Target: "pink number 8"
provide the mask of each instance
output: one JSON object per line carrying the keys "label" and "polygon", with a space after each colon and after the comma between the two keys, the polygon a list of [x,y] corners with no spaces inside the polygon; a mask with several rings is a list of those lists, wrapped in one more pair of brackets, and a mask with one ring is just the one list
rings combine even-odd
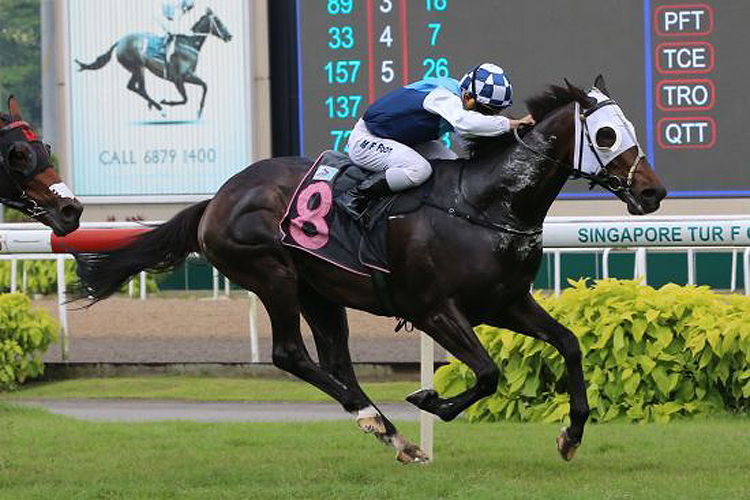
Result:
{"label": "pink number 8", "polygon": [[[292,219],[290,227],[290,233],[293,239],[305,248],[315,250],[319,249],[326,245],[329,239],[329,229],[325,219],[332,206],[332,192],[330,186],[324,182],[317,182],[306,187],[298,196],[296,207],[298,217]],[[305,222],[312,224],[315,230],[315,236],[310,236],[303,231],[302,227]],[[315,209],[309,209],[309,201],[315,193],[319,194],[320,202]]]}

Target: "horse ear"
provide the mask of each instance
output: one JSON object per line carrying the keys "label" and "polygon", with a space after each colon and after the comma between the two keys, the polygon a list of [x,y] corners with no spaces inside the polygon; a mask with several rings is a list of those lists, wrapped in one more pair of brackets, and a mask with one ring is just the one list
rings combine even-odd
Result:
{"label": "horse ear", "polygon": [[564,80],[569,92],[573,95],[578,95],[577,101],[586,108],[590,108],[596,104],[596,100],[588,96],[584,91],[572,84],[565,77]]}
{"label": "horse ear", "polygon": [[10,96],[8,103],[8,107],[11,118],[15,121],[21,121],[22,119],[20,110],[17,99],[13,96]]}
{"label": "horse ear", "polygon": [[608,97],[611,97],[606,87],[606,82],[605,84],[604,78],[600,73],[596,78],[594,82],[594,87],[595,87]]}

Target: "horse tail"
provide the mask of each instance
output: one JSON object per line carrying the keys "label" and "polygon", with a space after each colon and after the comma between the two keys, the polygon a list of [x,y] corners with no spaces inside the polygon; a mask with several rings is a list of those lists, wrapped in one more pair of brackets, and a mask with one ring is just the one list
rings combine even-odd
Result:
{"label": "horse tail", "polygon": [[111,57],[112,52],[117,44],[117,42],[112,45],[108,51],[97,58],[93,63],[89,64],[83,63],[76,59],[75,61],[79,66],[78,71],[89,70],[95,70],[99,69],[108,63]]}
{"label": "horse tail", "polygon": [[72,300],[88,298],[92,304],[113,294],[132,277],[142,271],[161,272],[170,270],[184,262],[190,253],[200,251],[198,243],[198,225],[210,200],[205,200],[183,210],[171,219],[149,231],[143,233],[132,239],[127,245],[111,251],[92,253],[75,253],[79,280],[73,289]]}

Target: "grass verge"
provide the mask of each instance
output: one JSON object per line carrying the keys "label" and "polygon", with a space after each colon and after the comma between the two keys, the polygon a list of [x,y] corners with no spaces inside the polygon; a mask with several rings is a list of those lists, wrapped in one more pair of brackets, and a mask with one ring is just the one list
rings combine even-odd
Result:
{"label": "grass verge", "polygon": [[[205,424],[182,422],[127,424],[82,422],[37,410],[0,402],[0,499],[290,499],[473,499],[674,499],[749,498],[750,486],[750,419],[726,418],[640,425],[617,423],[590,426],[577,458],[569,464],[559,459],[553,445],[558,426],[535,424],[497,424],[439,423],[435,430],[436,461],[429,466],[402,466],[395,463],[392,452],[355,428],[354,422],[275,424]],[[416,439],[417,424],[403,424],[401,431]]]}
{"label": "grass verge", "polygon": [[[125,377],[74,379],[60,381],[25,384],[20,390],[9,393],[0,393],[0,401],[17,398],[113,398],[160,399],[210,401],[255,401],[334,402],[331,398],[309,384],[301,381],[251,378],[234,378],[175,376],[144,376],[142,377]],[[374,402],[399,402],[404,401],[405,396],[419,388],[419,382],[374,382],[361,384]]]}

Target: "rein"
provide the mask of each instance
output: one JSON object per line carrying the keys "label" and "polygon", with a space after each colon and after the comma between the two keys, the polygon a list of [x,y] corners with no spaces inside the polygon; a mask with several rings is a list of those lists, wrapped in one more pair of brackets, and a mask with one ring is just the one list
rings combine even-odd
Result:
{"label": "rein", "polygon": [[[518,229],[508,224],[494,222],[483,217],[476,217],[454,206],[448,207],[432,202],[426,194],[419,198],[422,204],[446,213],[450,216],[459,218],[471,224],[489,229],[495,231],[508,233],[520,236],[537,236],[542,234],[543,230],[542,226],[529,230]],[[461,188],[462,184],[465,162],[462,160],[459,174],[459,178],[457,188],[460,198],[471,206],[463,196]],[[410,196],[407,192],[405,195]]]}

